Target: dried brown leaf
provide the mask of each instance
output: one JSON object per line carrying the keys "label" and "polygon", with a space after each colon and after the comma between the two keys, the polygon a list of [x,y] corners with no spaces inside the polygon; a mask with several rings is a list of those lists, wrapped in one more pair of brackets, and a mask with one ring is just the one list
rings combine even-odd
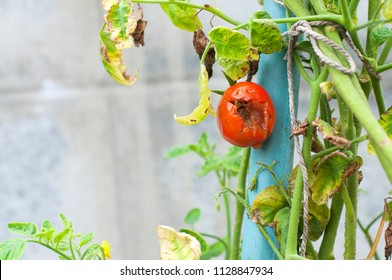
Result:
{"label": "dried brown leaf", "polygon": [[[202,29],[199,28],[194,31],[193,41],[193,45],[196,52],[198,54],[199,58],[201,58],[209,42],[209,40],[205,34],[202,30]],[[209,78],[211,78],[213,72],[212,67],[215,62],[215,50],[212,46],[208,51],[204,61]]]}
{"label": "dried brown leaf", "polygon": [[312,125],[316,127],[317,129],[321,134],[323,138],[332,144],[340,148],[344,148],[345,147],[349,148],[351,144],[351,142],[347,139],[338,135],[337,131],[327,123],[319,118],[312,122]]}
{"label": "dried brown leaf", "polygon": [[251,60],[249,64],[250,67],[249,70],[247,78],[247,82],[248,81],[250,82],[255,74],[258,72],[259,60]]}
{"label": "dried brown leaf", "polygon": [[321,146],[319,142],[318,142],[313,139],[312,138],[311,151],[314,153],[318,153],[322,151],[323,151],[323,147]]}
{"label": "dried brown leaf", "polygon": [[132,34],[133,39],[136,47],[143,46],[145,45],[144,38],[144,33],[147,25],[147,21],[144,21],[143,18],[143,11],[141,6],[139,4],[138,11],[138,16],[137,25],[135,30]]}
{"label": "dried brown leaf", "polygon": [[292,129],[291,135],[290,137],[302,135],[306,135],[306,131],[309,124],[308,125],[308,121],[306,118],[305,121],[301,123],[295,128]]}

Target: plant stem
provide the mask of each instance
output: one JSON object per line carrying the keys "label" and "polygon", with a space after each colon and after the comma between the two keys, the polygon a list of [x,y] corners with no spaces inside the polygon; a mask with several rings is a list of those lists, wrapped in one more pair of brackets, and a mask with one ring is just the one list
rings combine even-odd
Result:
{"label": "plant stem", "polygon": [[266,239],[269,244],[270,244],[272,249],[278,258],[280,260],[284,260],[284,258],[280,251],[279,250],[275,245],[274,242],[266,231],[263,226],[258,223],[257,224],[258,228],[262,234]]}
{"label": "plant stem", "polygon": [[376,72],[379,73],[386,71],[392,68],[392,62],[390,63],[388,63],[380,66],[376,68]]}
{"label": "plant stem", "polygon": [[[228,250],[227,250],[225,255],[225,259],[229,259],[230,258],[231,246],[231,242],[232,238],[231,233],[231,223],[230,198],[228,194],[229,193],[224,193],[223,196],[224,203],[225,207],[226,225],[226,234],[228,241]],[[220,183],[222,189],[226,187],[227,181],[227,176],[224,171],[223,176],[219,176],[217,172]]]}
{"label": "plant stem", "polygon": [[325,14],[321,15],[311,15],[295,17],[281,18],[276,18],[271,20],[278,24],[289,23],[293,23],[297,22],[301,20],[305,20],[310,22],[313,21],[319,21],[321,20],[334,22],[339,24],[343,24],[343,20],[342,16],[338,15],[330,14]]}
{"label": "plant stem", "polygon": [[293,197],[290,215],[289,220],[289,224],[287,241],[286,250],[285,249],[286,255],[286,260],[288,256],[298,255],[297,249],[298,235],[298,229],[300,218],[301,208],[303,196],[302,197],[303,189],[303,179],[302,175],[301,168],[298,168],[294,189]]}
{"label": "plant stem", "polygon": [[341,191],[340,191],[333,196],[331,206],[330,219],[326,228],[324,234],[319,250],[319,254],[318,255],[320,260],[330,260],[334,259],[334,246],[336,239],[340,220],[343,208],[343,201]]}
{"label": "plant stem", "polygon": [[385,103],[381,86],[380,82],[381,81],[371,75],[370,76],[370,77],[372,84],[375,97],[377,105],[378,111],[380,115],[386,111]]}
{"label": "plant stem", "polygon": [[343,24],[345,27],[346,28],[351,30],[353,25],[352,19],[351,16],[351,12],[348,5],[347,0],[340,0],[339,3],[343,17],[344,22]]}
{"label": "plant stem", "polygon": [[346,184],[343,184],[341,188],[342,188],[342,196],[345,206],[346,210],[345,233],[345,242],[344,244],[345,248],[344,255],[344,259],[348,260],[352,260],[355,259],[356,247],[356,216],[355,212],[349,193],[347,189]]}
{"label": "plant stem", "polygon": [[310,166],[311,158],[311,150],[313,135],[314,127],[311,123],[316,119],[321,96],[321,90],[319,84],[324,81],[325,81],[328,76],[328,70],[325,66],[321,72],[318,78],[310,84],[311,88],[311,95],[309,109],[308,113],[307,118],[309,124],[303,142],[303,155],[305,162],[308,168]]}
{"label": "plant stem", "polygon": [[[376,20],[367,22],[364,24],[353,27],[352,31],[358,31],[367,27],[371,27],[371,26],[383,24],[390,23],[392,20],[388,19],[383,19],[385,20],[379,19],[381,20]],[[371,2],[374,0],[369,1]]]}
{"label": "plant stem", "polygon": [[[233,237],[231,249],[231,254],[230,259],[235,260],[239,259],[241,250],[240,248],[241,238],[242,226],[244,214],[245,207],[238,201],[236,201],[236,214],[234,224]],[[250,154],[250,148],[246,148],[242,157],[239,174],[238,173],[237,193],[240,197],[245,198],[246,188],[246,178],[248,170]]]}
{"label": "plant stem", "polygon": [[73,259],[62,252],[55,248],[54,248],[51,246],[40,241],[36,240],[26,240],[26,242],[35,243],[39,244],[51,250],[62,257],[67,260],[71,260]]}
{"label": "plant stem", "polygon": [[215,8],[212,6],[208,4],[201,5],[192,3],[191,2],[172,0],[132,0],[133,3],[137,3],[156,4],[174,4],[176,5],[189,7],[201,10],[205,10],[233,25],[240,25],[240,22],[230,17],[219,9]]}

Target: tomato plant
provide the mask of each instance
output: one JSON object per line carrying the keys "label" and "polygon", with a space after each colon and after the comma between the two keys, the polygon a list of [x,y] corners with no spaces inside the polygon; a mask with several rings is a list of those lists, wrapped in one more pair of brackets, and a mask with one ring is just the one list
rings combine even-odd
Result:
{"label": "tomato plant", "polygon": [[267,139],[272,132],[275,122],[275,113],[272,101],[266,90],[261,86],[255,83],[249,82],[240,82],[229,87],[224,93],[218,104],[217,119],[218,127],[224,139],[234,145],[241,147],[248,147],[259,148],[263,142]]}
{"label": "tomato plant", "polygon": [[[311,0],[259,1],[265,2],[263,8],[253,12],[245,22],[239,22],[210,4],[199,5],[190,0],[108,0],[103,2],[107,13],[100,33],[101,45],[101,59],[108,73],[118,82],[129,86],[135,82],[138,71],[133,75],[126,74],[126,68],[121,58],[124,48],[141,45],[146,26],[140,4],[160,4],[174,25],[186,31],[193,32],[193,44],[200,59],[199,86],[199,103],[189,115],[174,118],[178,123],[191,126],[200,123],[208,116],[216,114],[210,96],[212,92],[221,93],[219,89],[211,90],[209,81],[212,77],[214,67],[219,67],[228,81],[238,83],[225,92],[217,108],[218,126],[226,140],[237,146],[258,148],[272,131],[274,121],[284,122],[291,134],[279,139],[280,146],[275,148],[273,162],[261,162],[261,167],[257,169],[254,155],[271,149],[244,150],[238,173],[238,183],[235,192],[222,176],[225,172],[215,172],[222,183],[222,192],[217,195],[233,195],[236,200],[236,210],[233,233],[228,229],[225,243],[231,259],[239,259],[245,250],[241,243],[241,229],[245,210],[257,227],[279,259],[333,259],[340,218],[344,216],[344,259],[356,259],[357,230],[358,225],[374,248],[380,235],[373,239],[369,234],[370,225],[363,227],[358,216],[359,186],[363,177],[360,168],[364,165],[357,146],[367,140],[369,153],[377,156],[387,178],[392,182],[392,107],[386,106],[381,85],[381,73],[392,69],[392,62],[388,62],[392,45],[392,32],[388,24],[392,22],[392,0],[377,0],[367,1],[367,19],[359,18],[360,0]],[[287,75],[280,72],[268,80],[281,84],[287,79],[291,104],[280,103],[287,95],[278,96],[265,84],[276,99],[276,118],[272,106],[265,100],[255,102],[255,94],[249,94],[248,89],[254,88],[248,83],[259,69],[267,69],[258,73],[260,84],[277,65],[265,58],[270,55],[281,62],[287,61]],[[296,111],[293,90],[292,62],[310,89],[309,106],[305,119],[297,121],[294,112],[289,118],[281,117],[280,112]],[[292,167],[292,156],[286,158],[284,162],[276,162],[279,153],[290,151],[292,147],[291,137],[294,137],[299,166]],[[226,22],[227,26],[203,25],[199,13],[210,13]],[[378,116],[374,115],[368,100],[373,93],[378,109]],[[268,5],[281,8],[284,12],[278,17],[268,12]],[[264,228],[271,226],[280,246],[276,246]],[[269,188],[265,176],[274,179],[276,187]],[[214,166],[221,165],[227,167],[227,162],[213,158]],[[181,152],[199,150],[193,145],[181,148]],[[229,212],[228,198],[224,196],[227,216]],[[281,167],[286,165],[285,174],[275,172]],[[366,40],[362,41],[359,34],[366,34]],[[378,258],[373,252],[367,259]],[[361,63],[355,63],[352,56],[356,56]],[[134,10],[135,2],[138,6],[137,16]],[[282,26],[287,27],[288,32],[282,31]],[[265,146],[279,141],[269,141]],[[353,52],[346,52],[349,45]],[[314,242],[321,239],[320,246]]]}

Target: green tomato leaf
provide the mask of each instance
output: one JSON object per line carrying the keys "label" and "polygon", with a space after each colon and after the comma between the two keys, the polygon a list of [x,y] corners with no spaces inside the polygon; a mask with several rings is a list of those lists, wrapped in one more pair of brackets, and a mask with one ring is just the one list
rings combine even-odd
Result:
{"label": "green tomato leaf", "polygon": [[66,216],[64,214],[60,213],[59,216],[61,220],[64,227],[65,228],[72,227],[72,222],[66,218]]}
{"label": "green tomato leaf", "polygon": [[222,241],[218,241],[212,244],[209,244],[209,247],[207,251],[202,254],[200,259],[203,260],[209,260],[216,257],[220,256],[226,249],[226,248]]}
{"label": "green tomato leaf", "polygon": [[217,156],[214,156],[214,157],[206,159],[204,164],[201,166],[201,170],[196,174],[199,176],[205,176],[209,173],[213,171],[216,171],[222,169],[224,160],[221,158]]}
{"label": "green tomato leaf", "polygon": [[8,228],[10,232],[23,235],[32,237],[33,236],[38,232],[36,224],[29,222],[14,222],[8,224]]}
{"label": "green tomato leaf", "polygon": [[280,250],[283,255],[285,254],[285,250],[287,242],[288,231],[289,221],[290,211],[291,211],[290,207],[284,207],[277,212],[271,224],[274,230],[275,235],[277,239],[280,244]]}
{"label": "green tomato leaf", "polygon": [[[378,121],[382,127],[386,132],[390,139],[392,140],[392,105],[388,110],[381,115],[379,120]],[[373,146],[369,140],[368,145],[368,153],[372,155],[376,155]]]}
{"label": "green tomato leaf", "polygon": [[[186,31],[193,32],[197,29],[203,27],[197,15],[198,11],[191,7],[183,6],[175,4],[161,4],[161,6],[164,11],[169,17],[173,24],[177,27]],[[189,2],[189,0],[180,0],[178,1]]]}
{"label": "green tomato leaf", "polygon": [[282,40],[281,36],[280,31],[276,23],[269,19],[256,19],[252,18],[249,23],[251,44],[258,49],[259,52],[263,53],[270,54],[276,51],[280,52],[282,48]]}
{"label": "green tomato leaf", "polygon": [[48,243],[50,242],[56,231],[56,229],[52,228],[54,229],[41,229],[41,232],[37,233],[35,236],[41,240],[42,239],[43,239]]}
{"label": "green tomato leaf", "polygon": [[209,33],[210,40],[215,44],[216,55],[221,58],[244,61],[247,62],[253,60],[257,60],[259,57],[257,50],[251,46],[249,39],[246,36],[239,32],[226,27],[214,27]]}
{"label": "green tomato leaf", "polygon": [[54,235],[56,231],[56,228],[51,224],[49,220],[44,220],[42,223],[40,232],[35,234],[36,235],[34,236],[40,240],[44,239],[47,242],[45,243],[49,243]]}
{"label": "green tomato leaf", "polygon": [[81,237],[79,242],[79,246],[80,248],[85,245],[86,245],[92,241],[94,237],[94,232],[92,232],[87,234],[86,234]]}
{"label": "green tomato leaf", "polygon": [[362,159],[351,155],[349,156],[341,152],[336,152],[326,156],[318,161],[313,163],[311,178],[311,185],[310,187],[313,201],[318,205],[321,205],[327,203],[328,199],[339,190],[344,180],[358,170],[362,164]]}
{"label": "green tomato leaf", "polygon": [[222,66],[225,70],[225,75],[231,80],[236,81],[246,76],[250,69],[250,63],[246,61],[238,60],[223,58],[217,55],[216,59],[217,63]]}
{"label": "green tomato leaf", "polygon": [[252,19],[271,19],[271,17],[267,11],[261,10],[262,11],[258,11],[254,12],[251,18]]}
{"label": "green tomato leaf", "polygon": [[129,86],[135,83],[137,79],[138,71],[135,72],[134,76],[126,74],[127,69],[125,65],[122,60],[122,51],[117,48],[115,43],[110,38],[111,34],[106,30],[106,24],[104,24],[101,29],[100,36],[100,54],[102,62],[106,70],[113,79],[117,82],[121,84]]}
{"label": "green tomato leaf", "polygon": [[204,132],[203,132],[198,140],[196,152],[203,158],[205,158],[209,157],[214,153],[216,146],[216,144],[212,144],[212,146],[209,142],[208,135]]}
{"label": "green tomato leaf", "polygon": [[289,205],[288,204],[285,198],[281,193],[278,186],[269,186],[261,191],[256,197],[253,202],[251,210],[252,218],[253,222],[259,223],[263,226],[266,226],[270,224],[279,210]]}
{"label": "green tomato leaf", "polygon": [[119,0],[113,3],[104,18],[106,23],[106,29],[110,34],[110,38],[115,44],[116,48],[120,50],[126,48],[130,48],[133,44],[133,38],[131,34],[134,32],[137,26],[137,21],[134,14],[133,3],[127,0]]}
{"label": "green tomato leaf", "polygon": [[201,246],[199,241],[194,237],[186,233],[181,233],[176,231],[172,228],[167,226],[162,225],[158,225],[157,230],[158,237],[160,245],[160,258],[163,260],[196,260],[200,259],[201,253]]}
{"label": "green tomato leaf", "polygon": [[210,100],[210,96],[211,92],[208,83],[208,74],[205,66],[202,63],[201,66],[199,78],[200,98],[198,107],[193,110],[191,114],[181,117],[173,116],[178,123],[189,126],[197,124],[204,120],[206,116],[210,113],[215,116],[215,113],[212,108]]}
{"label": "green tomato leaf", "polygon": [[253,48],[248,38],[240,32],[232,30],[226,27],[214,27],[209,33],[210,40],[214,43],[216,54],[216,60],[223,68],[225,73],[230,79],[235,81],[245,76],[250,71],[250,62],[259,59],[259,57],[257,49]]}
{"label": "green tomato leaf", "polygon": [[199,220],[201,215],[201,211],[200,208],[194,208],[189,211],[184,219],[184,221],[186,224],[190,224],[193,225]]}
{"label": "green tomato leaf", "polygon": [[192,236],[198,240],[200,244],[201,252],[202,254],[208,251],[209,247],[209,245],[201,234],[193,230],[189,229],[181,229],[179,232],[188,234]]}
{"label": "green tomato leaf", "polygon": [[377,26],[371,30],[370,36],[370,40],[372,44],[374,51],[376,52],[380,46],[386,42],[392,35],[392,30],[384,26]]}
{"label": "green tomato leaf", "polygon": [[166,151],[164,158],[168,159],[169,158],[174,158],[185,154],[193,150],[192,147],[196,146],[194,145],[181,145],[173,147]]}
{"label": "green tomato leaf", "polygon": [[83,254],[84,258],[82,259],[87,260],[98,260],[103,258],[103,248],[98,244],[93,244],[89,246]]}
{"label": "green tomato leaf", "polygon": [[69,242],[65,241],[61,241],[56,247],[58,250],[63,251],[70,251],[70,249]]}
{"label": "green tomato leaf", "polygon": [[49,220],[44,220],[42,224],[42,227],[40,228],[48,230],[50,229],[54,229],[54,227]]}
{"label": "green tomato leaf", "polygon": [[329,221],[330,217],[330,211],[327,205],[326,204],[318,205],[311,200],[309,200],[309,211],[310,215],[309,224],[309,239],[313,241],[315,241],[319,239],[323,233]]}
{"label": "green tomato leaf", "polygon": [[20,258],[23,254],[26,248],[26,240],[19,238],[14,238],[16,239],[11,239],[1,242],[0,243],[0,260],[15,260],[20,259]]}
{"label": "green tomato leaf", "polygon": [[235,146],[231,146],[228,150],[226,154],[223,158],[223,165],[225,169],[234,172],[232,173],[236,173],[239,172],[241,163],[242,157],[243,148],[242,148]]}
{"label": "green tomato leaf", "polygon": [[71,228],[67,228],[65,229],[54,236],[54,241],[56,245],[57,243],[57,245],[63,240],[67,237],[71,230]]}
{"label": "green tomato leaf", "polygon": [[221,156],[215,155],[206,159],[204,165],[202,165],[201,170],[198,174],[200,176],[204,176],[213,171],[219,171],[223,170],[226,172],[231,172],[231,174],[235,174],[239,171],[242,155],[242,148],[237,147],[233,146],[228,151],[225,156]]}
{"label": "green tomato leaf", "polygon": [[319,205],[315,204],[312,200],[309,200],[309,214],[319,221],[323,228],[325,228],[327,225],[329,221],[330,217],[330,211],[327,205],[325,204]]}

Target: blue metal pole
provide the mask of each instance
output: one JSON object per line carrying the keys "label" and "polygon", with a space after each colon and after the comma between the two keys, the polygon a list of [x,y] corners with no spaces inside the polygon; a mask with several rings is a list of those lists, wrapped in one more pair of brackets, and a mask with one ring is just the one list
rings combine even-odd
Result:
{"label": "blue metal pole", "polygon": [[[292,169],[293,161],[293,142],[290,138],[291,131],[289,107],[289,100],[287,76],[287,65],[284,59],[285,51],[268,55],[261,55],[258,76],[258,83],[264,87],[269,93],[273,101],[276,113],[276,120],[275,127],[273,132],[267,141],[263,143],[261,148],[256,150],[252,149],[250,158],[249,173],[248,177],[249,181],[255,176],[256,172],[260,166],[255,162],[260,162],[269,165],[275,160],[274,171],[279,179],[283,177],[287,180]],[[245,260],[250,259],[259,259],[270,260],[277,259],[277,257],[259,230],[255,223],[246,217],[244,223],[244,230],[242,252],[241,258]],[[258,182],[255,190],[248,192],[248,200],[251,205],[257,194],[263,189],[271,185],[276,184],[268,171],[259,172]],[[286,15],[283,7],[271,0],[264,2],[264,9],[270,14],[272,18],[284,18]],[[299,74],[294,70],[295,101],[298,105]],[[266,227],[268,233],[278,245],[272,228]],[[281,25],[279,30],[283,32],[287,30],[285,25]]]}

